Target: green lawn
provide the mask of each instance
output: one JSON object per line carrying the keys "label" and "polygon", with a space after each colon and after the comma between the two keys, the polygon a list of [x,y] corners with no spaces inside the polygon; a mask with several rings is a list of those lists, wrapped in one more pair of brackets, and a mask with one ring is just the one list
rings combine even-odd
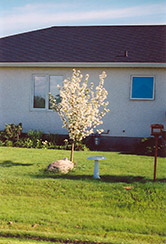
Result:
{"label": "green lawn", "polygon": [[[0,244],[52,244],[52,242],[44,241],[40,241],[40,242],[38,241],[25,239],[11,238],[0,238]],[[61,244],[63,243],[57,242],[55,243],[57,244]]]}
{"label": "green lawn", "polygon": [[[63,175],[52,173],[46,171],[47,166],[56,159],[69,158],[70,152],[68,151],[37,149],[27,149],[0,147],[0,243],[25,244],[37,244],[30,238],[35,238],[44,244],[54,240],[58,244],[63,240],[73,241],[73,243],[94,242],[124,244],[152,244],[166,243],[166,158],[158,158],[157,171],[157,181],[153,183],[153,167],[154,161],[153,157],[130,155],[108,152],[75,152],[75,158],[78,167],[67,175]],[[95,180],[92,178],[94,163],[86,158],[93,155],[105,156],[106,160],[100,162],[100,172],[101,180]],[[129,190],[125,189],[126,185],[132,188]],[[82,240],[82,242],[77,242],[73,240]],[[13,224],[8,224],[10,220]],[[29,238],[24,242],[24,238]]]}

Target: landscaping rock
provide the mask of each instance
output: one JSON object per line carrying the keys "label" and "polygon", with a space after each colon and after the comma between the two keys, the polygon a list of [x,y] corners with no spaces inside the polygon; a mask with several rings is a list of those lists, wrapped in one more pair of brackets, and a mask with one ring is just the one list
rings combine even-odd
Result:
{"label": "landscaping rock", "polygon": [[74,168],[74,164],[66,158],[62,159],[64,160],[58,160],[48,165],[48,170],[51,171],[58,172],[66,174],[67,173]]}

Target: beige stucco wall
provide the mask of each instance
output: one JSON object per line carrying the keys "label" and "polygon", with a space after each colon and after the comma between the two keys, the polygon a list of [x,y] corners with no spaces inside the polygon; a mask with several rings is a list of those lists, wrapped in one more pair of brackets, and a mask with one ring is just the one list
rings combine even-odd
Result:
{"label": "beige stucco wall", "polygon": [[[99,68],[80,68],[83,74],[89,73],[90,76],[89,81],[93,81],[97,84],[99,80],[98,76],[104,69],[108,75],[105,81],[105,86],[109,94],[108,96],[110,111],[105,117],[103,127],[105,131],[109,129],[111,137],[112,136],[145,137],[150,135],[150,124],[155,123],[159,123],[166,124],[166,70],[157,68],[149,69],[151,68],[105,68],[107,69]],[[17,123],[22,122],[24,132],[33,129],[41,130],[47,133],[67,133],[66,129],[62,129],[62,123],[57,113],[50,111],[32,111],[31,108],[32,84],[32,74],[64,75],[64,77],[71,77],[72,72],[72,68],[0,68],[0,130],[4,129],[5,123]],[[156,79],[155,92],[155,101],[134,101],[130,100],[130,89],[131,83],[130,79],[131,75],[154,75]]]}

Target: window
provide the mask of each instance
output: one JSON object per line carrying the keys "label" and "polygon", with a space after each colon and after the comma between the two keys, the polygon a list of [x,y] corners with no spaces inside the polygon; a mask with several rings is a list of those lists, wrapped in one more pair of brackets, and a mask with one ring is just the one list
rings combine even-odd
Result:
{"label": "window", "polygon": [[131,81],[131,90],[130,99],[137,100],[154,100],[154,77],[146,76],[145,77],[141,76],[132,76]]}
{"label": "window", "polygon": [[47,75],[33,75],[33,86],[32,107],[33,109],[46,110],[50,109],[49,98],[49,92],[57,98],[57,102],[59,98],[59,91],[57,87],[58,83],[60,85],[62,85],[63,80],[63,76]]}

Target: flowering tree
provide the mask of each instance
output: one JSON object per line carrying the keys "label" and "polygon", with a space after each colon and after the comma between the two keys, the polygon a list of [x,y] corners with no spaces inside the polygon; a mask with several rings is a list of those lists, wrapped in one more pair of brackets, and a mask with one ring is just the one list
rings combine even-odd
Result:
{"label": "flowering tree", "polygon": [[[69,135],[70,140],[71,138],[72,144],[71,155],[70,160],[73,161],[74,145],[76,141],[80,141],[94,132],[94,128],[95,128],[99,125],[103,124],[102,118],[109,110],[107,108],[108,102],[105,102],[108,93],[104,87],[103,88],[104,82],[104,78],[106,78],[106,74],[104,71],[99,77],[100,80],[98,85],[94,90],[94,85],[92,82],[88,88],[88,82],[89,74],[86,75],[83,82],[83,76],[79,70],[77,71],[73,68],[73,74],[71,79],[65,79],[63,83],[63,87],[58,86],[60,98],[60,102],[58,103],[56,98],[50,93],[50,99],[51,107],[53,110],[58,112],[63,122],[63,128],[67,128]],[[101,129],[96,131],[100,134],[103,130]]]}

